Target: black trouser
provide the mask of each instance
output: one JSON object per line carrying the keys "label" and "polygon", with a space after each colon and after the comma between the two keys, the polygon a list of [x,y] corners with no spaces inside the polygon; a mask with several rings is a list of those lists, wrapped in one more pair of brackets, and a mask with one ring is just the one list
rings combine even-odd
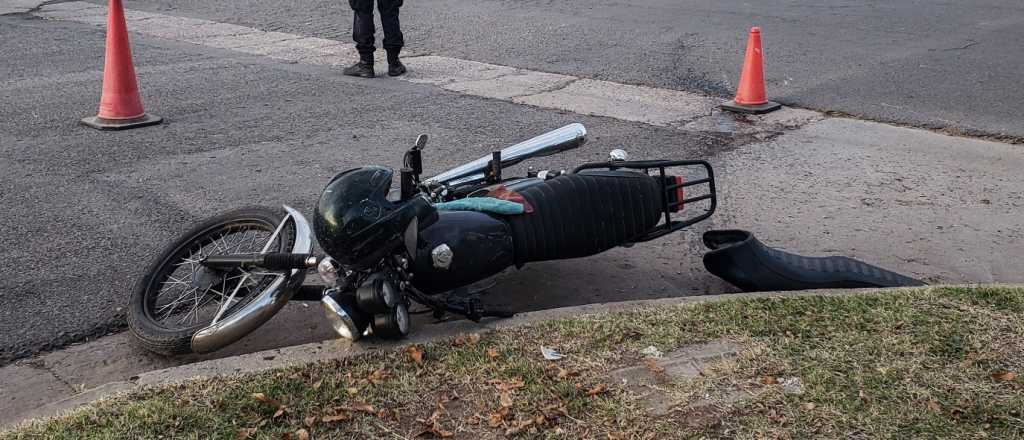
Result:
{"label": "black trouser", "polygon": [[[374,0],[349,0],[350,5],[354,12],[353,33],[353,39],[362,60],[368,62],[372,62],[375,48],[373,8]],[[404,40],[399,21],[399,8],[403,5],[403,0],[376,0],[381,19],[384,36],[382,45],[389,54],[389,60],[393,58],[397,59],[398,53],[404,45]]]}

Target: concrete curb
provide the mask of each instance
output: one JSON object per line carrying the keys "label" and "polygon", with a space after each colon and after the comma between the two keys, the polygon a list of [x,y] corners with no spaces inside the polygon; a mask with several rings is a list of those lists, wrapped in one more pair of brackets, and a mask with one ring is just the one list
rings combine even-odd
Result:
{"label": "concrete curb", "polygon": [[[440,341],[465,333],[487,333],[499,330],[521,327],[557,319],[626,311],[644,307],[692,304],[732,300],[813,296],[847,296],[906,290],[906,288],[869,288],[865,289],[842,289],[722,294],[594,304],[522,313],[512,318],[475,323],[464,320],[429,326],[400,341],[369,341],[354,345],[340,339],[280,348],[151,371],[139,375],[136,380],[107,383],[43,406],[25,414],[26,420],[56,417],[85,404],[150,387],[179,384],[198,379],[253,373],[334,359],[341,359],[375,351],[392,350],[402,346]],[[983,284],[938,285],[913,289],[929,289],[943,287],[979,287]],[[1024,285],[1006,284],[984,284],[986,286],[1024,288]]]}

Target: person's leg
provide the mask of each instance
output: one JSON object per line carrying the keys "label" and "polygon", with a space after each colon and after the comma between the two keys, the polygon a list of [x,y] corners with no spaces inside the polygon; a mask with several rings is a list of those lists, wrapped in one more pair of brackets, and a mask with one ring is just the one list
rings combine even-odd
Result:
{"label": "person's leg", "polygon": [[404,44],[404,37],[400,27],[399,10],[403,3],[403,0],[376,0],[381,17],[382,29],[384,34],[383,47],[387,52],[389,67],[388,75],[397,76],[405,73],[405,67],[399,60],[399,54]]}
{"label": "person's leg", "polygon": [[362,60],[372,62],[375,48],[375,29],[373,13],[373,0],[349,0],[350,5],[354,13],[353,28],[353,39]]}
{"label": "person's leg", "polygon": [[353,65],[343,70],[344,74],[353,76],[368,77],[374,77],[373,64],[373,55],[375,48],[375,27],[373,17],[373,0],[348,0],[354,13],[352,36],[361,60]]}

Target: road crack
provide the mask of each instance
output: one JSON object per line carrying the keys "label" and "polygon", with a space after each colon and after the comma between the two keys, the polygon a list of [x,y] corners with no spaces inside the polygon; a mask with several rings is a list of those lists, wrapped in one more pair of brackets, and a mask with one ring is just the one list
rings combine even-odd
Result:
{"label": "road crack", "polygon": [[78,389],[59,375],[53,369],[46,365],[43,360],[37,358],[23,361],[23,364],[31,368],[43,371],[49,374],[66,387],[74,394],[78,394]]}
{"label": "road crack", "polygon": [[545,88],[537,92],[523,94],[511,96],[507,99],[512,100],[556,92],[567,88],[583,78],[571,77],[568,79],[559,81],[553,85]]}
{"label": "road crack", "polygon": [[971,40],[967,40],[970,42],[962,46],[950,48],[942,49],[944,51],[949,51],[964,50],[981,43],[979,41]]}

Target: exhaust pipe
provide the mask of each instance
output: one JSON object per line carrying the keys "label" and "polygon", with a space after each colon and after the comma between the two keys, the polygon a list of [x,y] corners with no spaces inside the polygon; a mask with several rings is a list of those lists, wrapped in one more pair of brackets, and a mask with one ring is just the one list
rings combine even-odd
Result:
{"label": "exhaust pipe", "polygon": [[[577,148],[585,143],[587,131],[581,123],[573,123],[506,148],[501,150],[501,168],[512,166],[530,158],[547,156]],[[460,184],[484,180],[484,172],[490,163],[492,156],[488,155],[451,169],[428,179],[424,182],[446,185]]]}

